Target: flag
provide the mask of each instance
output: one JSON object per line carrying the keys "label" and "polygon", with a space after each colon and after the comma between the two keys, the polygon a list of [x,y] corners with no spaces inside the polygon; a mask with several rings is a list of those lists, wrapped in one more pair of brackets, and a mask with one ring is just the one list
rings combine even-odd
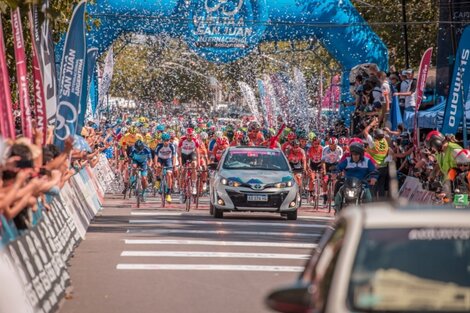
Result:
{"label": "flag", "polygon": [[418,78],[417,82],[416,99],[416,106],[415,108],[416,112],[418,111],[421,103],[425,87],[428,74],[431,61],[432,54],[433,48],[428,48],[425,52],[422,57],[420,64]]}
{"label": "flag", "polygon": [[467,95],[470,84],[470,26],[467,26],[464,31],[461,37],[456,55],[456,61],[454,67],[452,82],[449,89],[449,95],[447,99],[442,131],[445,134],[455,134],[458,130],[461,120],[462,122],[464,102],[463,102]]}
{"label": "flag", "polygon": [[83,78],[83,83],[81,99],[81,103],[79,109],[79,114],[76,133],[80,134],[81,130],[84,125],[85,117],[88,106],[88,96],[90,88],[92,78],[94,74],[94,71],[98,54],[98,48],[90,48],[87,52],[85,64],[85,72]]}
{"label": "flag", "polygon": [[42,76],[45,101],[46,113],[48,123],[54,123],[57,109],[57,104],[58,86],[56,73],[57,73],[55,60],[54,47],[52,36],[52,32],[49,21],[45,15],[40,12],[47,12],[49,5],[49,0],[44,0],[42,8],[40,11],[37,5],[32,5],[32,26],[34,34],[33,38],[35,43],[37,54]]}
{"label": "flag", "polygon": [[3,29],[0,15],[0,129],[2,137],[8,138],[15,139],[15,127],[13,119],[13,113],[9,80],[8,68],[7,68],[5,47],[4,42]]}
{"label": "flag", "polygon": [[113,47],[111,46],[106,57],[103,72],[103,76],[101,80],[101,82],[99,86],[99,99],[97,112],[103,111],[106,109],[105,104],[105,98],[109,90],[109,88],[111,84],[113,73],[114,64]]}
{"label": "flag", "polygon": [[75,135],[81,96],[86,54],[85,21],[86,0],[79,3],[74,9],[65,40],[61,63],[59,82],[59,104],[57,108],[55,135],[55,144],[62,148],[64,141],[67,137]]}
{"label": "flag", "polygon": [[34,97],[35,107],[34,105],[35,112],[36,126],[43,135],[43,140],[42,144],[45,144],[47,137],[47,122],[46,105],[45,101],[43,80],[41,71],[40,67],[40,63],[37,50],[37,44],[38,40],[37,36],[40,36],[38,32],[34,29],[33,14],[31,9],[29,12],[30,27],[32,42],[32,54],[33,76],[33,83]]}
{"label": "flag", "polygon": [[25,49],[23,36],[23,32],[19,7],[11,11],[11,20],[13,32],[16,65],[19,96],[19,102],[21,113],[21,117],[22,133],[24,137],[32,138],[32,126],[30,102],[27,69]]}

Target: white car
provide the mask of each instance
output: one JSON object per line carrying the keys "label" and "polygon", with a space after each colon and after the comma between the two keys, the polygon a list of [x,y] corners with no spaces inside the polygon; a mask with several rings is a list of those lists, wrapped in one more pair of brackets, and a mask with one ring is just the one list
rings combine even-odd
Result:
{"label": "white car", "polygon": [[374,204],[364,208],[358,207],[350,207],[342,212],[332,227],[327,229],[318,246],[313,253],[298,281],[294,285],[272,292],[266,300],[267,305],[276,311],[288,313],[315,312],[336,313],[371,312],[470,312],[470,209],[439,208],[411,206],[396,209],[390,204]]}
{"label": "white car", "polygon": [[224,212],[231,211],[241,212],[242,211],[279,213],[291,220],[297,219],[297,210],[300,204],[299,188],[296,184],[287,159],[281,150],[262,147],[247,147],[229,147],[224,153],[211,179],[210,190],[210,214],[217,218],[223,218]]}

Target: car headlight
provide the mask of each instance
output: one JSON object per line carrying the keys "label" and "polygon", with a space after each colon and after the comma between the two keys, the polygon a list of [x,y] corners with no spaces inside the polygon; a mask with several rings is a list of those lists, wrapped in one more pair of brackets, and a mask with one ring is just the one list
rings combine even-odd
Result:
{"label": "car headlight", "polygon": [[293,180],[292,180],[285,182],[281,182],[274,184],[274,187],[277,188],[281,188],[292,187],[293,185]]}
{"label": "car headlight", "polygon": [[241,185],[241,183],[237,181],[231,180],[225,178],[221,178],[220,182],[224,185],[232,187],[240,187]]}

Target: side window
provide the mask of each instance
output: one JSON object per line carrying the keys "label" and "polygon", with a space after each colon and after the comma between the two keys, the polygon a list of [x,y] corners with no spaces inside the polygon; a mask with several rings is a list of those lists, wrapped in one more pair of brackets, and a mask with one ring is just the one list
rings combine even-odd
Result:
{"label": "side window", "polygon": [[315,312],[323,312],[326,306],[328,299],[330,289],[340,252],[343,246],[344,237],[346,232],[346,224],[341,222],[337,227],[330,239],[325,245],[312,274],[313,276],[312,280],[314,285],[315,291],[313,297],[313,301],[315,309]]}

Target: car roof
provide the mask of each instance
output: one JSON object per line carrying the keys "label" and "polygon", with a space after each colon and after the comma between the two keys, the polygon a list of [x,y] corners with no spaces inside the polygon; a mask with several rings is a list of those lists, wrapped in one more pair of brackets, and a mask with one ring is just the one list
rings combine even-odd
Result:
{"label": "car roof", "polygon": [[269,150],[276,151],[280,151],[280,149],[279,148],[275,148],[273,149],[268,147],[260,146],[233,146],[228,148],[230,149],[228,150],[239,150],[243,149],[244,150],[261,151]]}
{"label": "car roof", "polygon": [[396,228],[419,227],[470,227],[470,208],[460,209],[456,209],[449,206],[415,205],[400,205],[396,206],[391,203],[374,203],[358,207],[347,208],[344,216],[346,219],[353,218],[357,218],[357,214],[361,216],[362,223],[364,228]]}

